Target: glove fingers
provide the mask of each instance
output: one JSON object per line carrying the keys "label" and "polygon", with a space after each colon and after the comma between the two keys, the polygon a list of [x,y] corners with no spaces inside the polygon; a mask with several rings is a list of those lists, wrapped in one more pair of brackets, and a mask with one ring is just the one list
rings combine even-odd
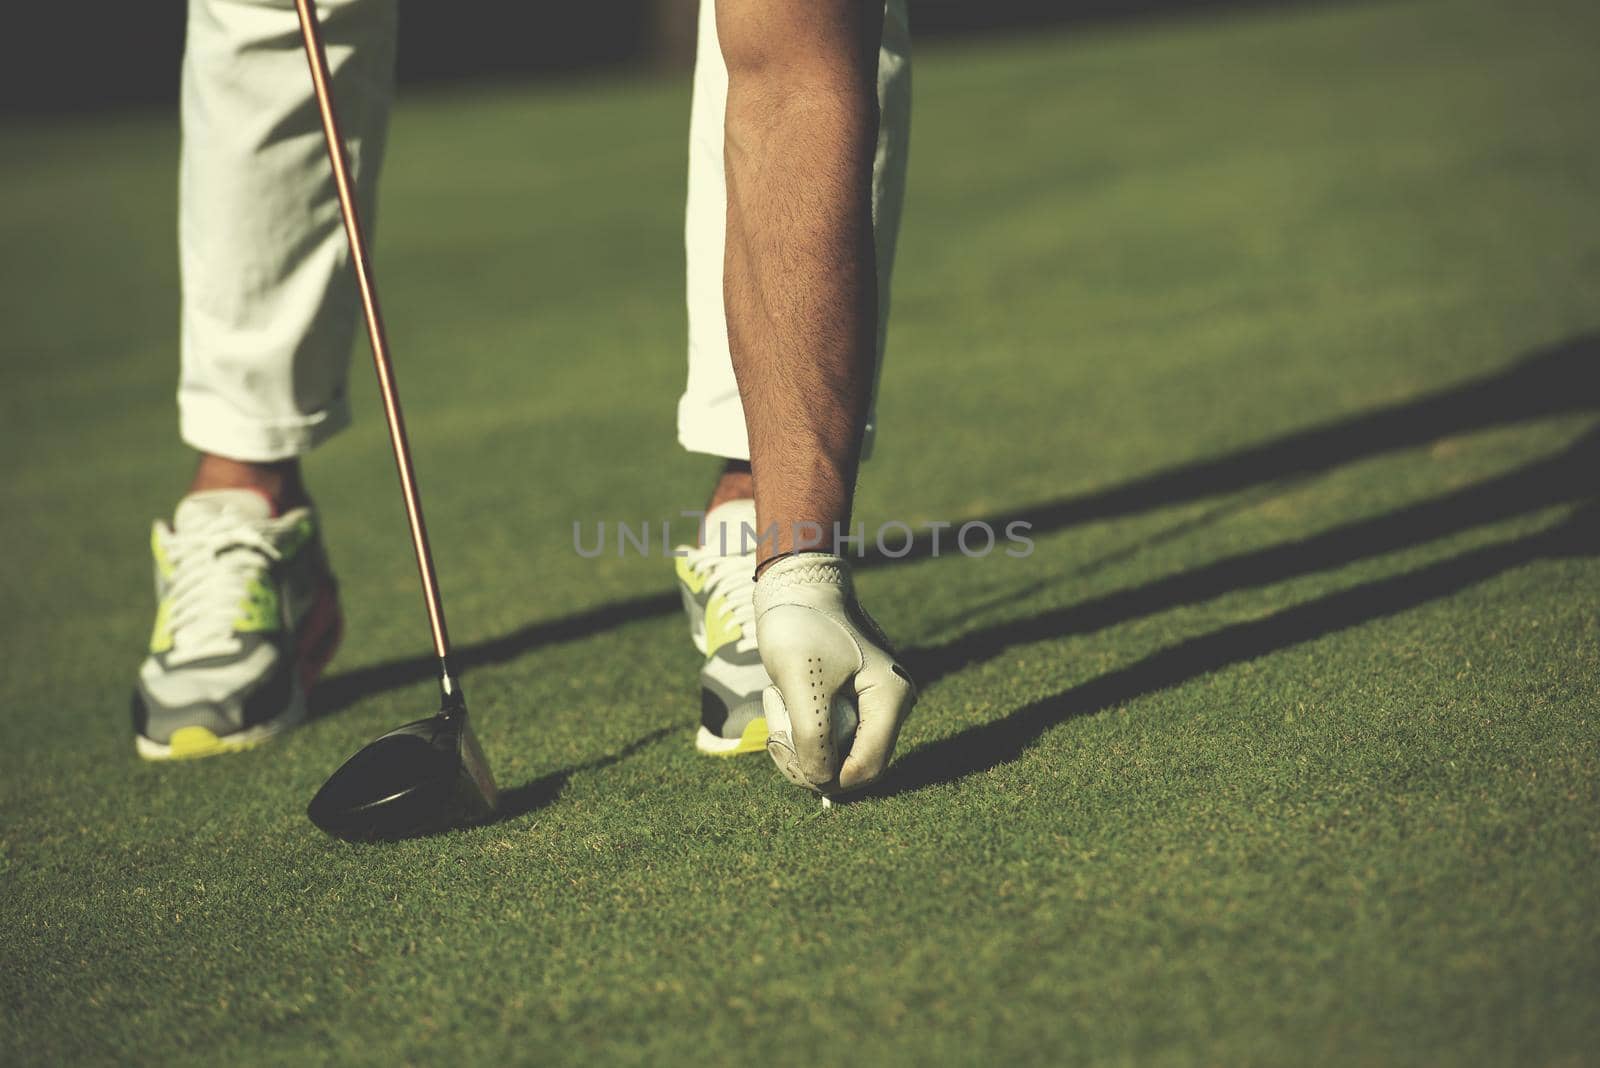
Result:
{"label": "glove fingers", "polygon": [[[848,693],[849,680],[862,662],[856,644],[839,623],[808,607],[784,605],[773,608],[762,617],[759,626],[762,657],[774,684],[763,695],[764,706],[774,691],[789,731],[785,756],[775,758],[790,780],[813,789],[835,782],[841,759],[832,728],[836,698]],[[799,779],[784,765],[797,767]],[[773,720],[768,716],[769,737]]]}
{"label": "glove fingers", "polygon": [[763,709],[768,729],[767,751],[782,774],[796,785],[809,789],[814,787],[803,772],[793,738],[793,728],[782,693],[775,684],[766,688],[762,697]]}
{"label": "glove fingers", "polygon": [[866,671],[857,676],[857,701],[859,720],[852,746],[839,774],[839,787],[846,790],[866,785],[880,776],[893,753],[900,727],[915,702],[915,690],[908,676],[891,668],[885,668],[868,678]]}
{"label": "glove fingers", "polygon": [[842,686],[829,684],[828,674],[819,656],[811,680],[796,693],[791,690],[783,699],[789,714],[793,747],[800,768],[808,784],[814,788],[833,782],[839,770],[840,760],[834,737],[833,721],[835,698]]}

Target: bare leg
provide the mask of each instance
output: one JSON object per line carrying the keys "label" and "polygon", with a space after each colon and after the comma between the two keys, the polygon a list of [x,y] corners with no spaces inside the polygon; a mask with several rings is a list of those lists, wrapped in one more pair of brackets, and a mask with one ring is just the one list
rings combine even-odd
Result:
{"label": "bare leg", "polygon": [[758,523],[763,532],[777,526],[777,541],[762,544],[761,556],[830,543],[834,525],[848,526],[875,359],[877,289],[871,211],[872,166],[877,136],[877,60],[884,8],[872,0],[717,0],[718,31],[729,75],[725,136],[727,219],[724,286],[732,360],[747,421]]}
{"label": "bare leg", "polygon": [[754,489],[751,467],[748,461],[729,459],[725,463],[706,506],[707,513],[726,502],[741,499],[753,499]]}
{"label": "bare leg", "polygon": [[303,482],[298,459],[260,463],[242,462],[202,452],[189,488],[190,493],[220,489],[245,488],[257,490],[269,499],[280,514],[293,508],[310,505],[310,500]]}

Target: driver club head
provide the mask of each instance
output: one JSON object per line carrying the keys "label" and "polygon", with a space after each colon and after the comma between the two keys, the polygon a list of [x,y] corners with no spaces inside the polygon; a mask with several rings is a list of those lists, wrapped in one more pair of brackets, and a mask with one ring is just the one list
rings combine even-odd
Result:
{"label": "driver club head", "polygon": [[308,816],[322,831],[350,841],[374,841],[402,839],[482,822],[494,813],[498,795],[489,766],[472,730],[464,707],[406,724],[374,740],[349,759],[325,783],[308,805]]}

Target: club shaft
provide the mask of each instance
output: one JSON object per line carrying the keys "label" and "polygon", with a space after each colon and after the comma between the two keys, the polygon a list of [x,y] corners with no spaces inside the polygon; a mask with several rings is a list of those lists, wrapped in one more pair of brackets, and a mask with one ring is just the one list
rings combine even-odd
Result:
{"label": "club shaft", "polygon": [[345,149],[331,93],[331,77],[313,0],[295,1],[344,226],[371,345],[378,384],[397,468],[435,650],[441,662],[444,691],[451,693],[456,685],[445,665],[449,651],[448,634],[390,354]]}

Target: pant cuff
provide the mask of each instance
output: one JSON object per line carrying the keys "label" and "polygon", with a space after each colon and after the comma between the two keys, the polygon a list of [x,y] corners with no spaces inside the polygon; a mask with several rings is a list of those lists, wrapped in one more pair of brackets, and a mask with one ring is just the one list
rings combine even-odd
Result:
{"label": "pant cuff", "polygon": [[341,398],[322,411],[287,421],[265,422],[240,415],[218,398],[179,395],[180,433],[184,443],[199,451],[243,462],[271,462],[292,459],[306,454],[348,426],[351,420],[348,403]]}
{"label": "pant cuff", "polygon": [[729,418],[720,413],[713,416],[704,415],[690,416],[680,408],[678,423],[678,441],[686,451],[711,455],[728,459],[749,460],[748,437],[741,413],[735,418]]}

